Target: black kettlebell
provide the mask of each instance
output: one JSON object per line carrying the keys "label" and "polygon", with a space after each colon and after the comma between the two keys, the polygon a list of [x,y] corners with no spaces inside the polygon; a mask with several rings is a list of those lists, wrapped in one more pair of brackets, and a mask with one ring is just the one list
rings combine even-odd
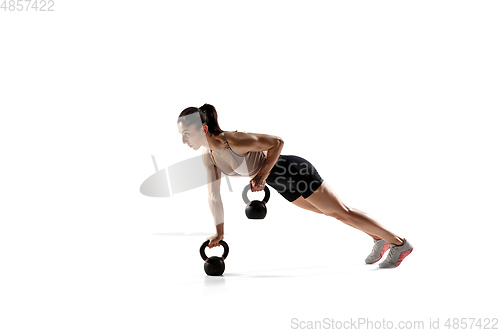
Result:
{"label": "black kettlebell", "polygon": [[204,269],[207,275],[214,276],[219,276],[223,274],[225,270],[225,265],[224,261],[227,256],[229,252],[229,246],[225,241],[221,240],[218,242],[223,246],[224,250],[222,257],[212,256],[209,259],[205,253],[205,249],[208,245],[210,241],[208,240],[201,245],[200,250],[200,254],[202,258],[205,262]]}
{"label": "black kettlebell", "polygon": [[242,196],[244,201],[247,205],[245,211],[247,218],[252,219],[264,219],[267,213],[266,203],[268,202],[270,197],[270,193],[269,188],[265,185],[264,189],[265,193],[265,196],[263,200],[264,201],[254,200],[250,202],[248,198],[247,193],[251,188],[251,184],[248,184],[243,190]]}

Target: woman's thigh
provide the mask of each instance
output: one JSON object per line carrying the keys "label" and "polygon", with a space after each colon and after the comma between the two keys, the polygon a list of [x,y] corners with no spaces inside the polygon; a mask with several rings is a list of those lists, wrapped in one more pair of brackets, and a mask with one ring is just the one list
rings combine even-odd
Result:
{"label": "woman's thigh", "polygon": [[304,200],[306,201],[326,215],[341,218],[345,216],[345,214],[349,213],[350,208],[341,201],[331,187],[327,183],[326,181],[323,181],[319,188],[307,198]]}
{"label": "woman's thigh", "polygon": [[292,201],[293,204],[303,209],[309,210],[319,214],[323,214],[324,213],[310,203],[305,200],[302,196],[301,196],[296,199],[297,200]]}

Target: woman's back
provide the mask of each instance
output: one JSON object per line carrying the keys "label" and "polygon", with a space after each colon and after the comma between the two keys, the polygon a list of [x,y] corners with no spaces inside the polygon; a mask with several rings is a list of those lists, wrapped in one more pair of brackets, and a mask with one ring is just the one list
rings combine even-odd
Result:
{"label": "woman's back", "polygon": [[206,149],[203,153],[209,154],[212,161],[219,169],[220,171],[229,176],[242,177],[251,177],[257,173],[265,162],[266,161],[267,151],[250,151],[244,156],[232,150],[227,141],[225,135],[226,132],[222,132],[221,136],[227,149],[217,150]]}

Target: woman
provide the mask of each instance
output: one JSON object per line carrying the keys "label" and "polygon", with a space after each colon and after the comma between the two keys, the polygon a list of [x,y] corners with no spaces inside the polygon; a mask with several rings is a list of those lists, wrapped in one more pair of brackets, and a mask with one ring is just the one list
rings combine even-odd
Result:
{"label": "woman", "polygon": [[412,252],[413,248],[408,241],[392,233],[362,211],[349,207],[340,201],[330,186],[324,181],[311,163],[297,155],[280,155],[284,142],[280,137],[262,134],[221,131],[219,127],[216,110],[212,105],[204,104],[201,108],[189,107],[182,111],[177,122],[182,141],[195,151],[204,146],[202,157],[207,173],[209,204],[216,226],[216,234],[208,238],[210,248],[218,246],[224,235],[223,207],[220,194],[220,185],[221,171],[230,176],[241,176],[250,177],[251,192],[263,190],[266,183],[272,187],[286,199],[298,207],[335,218],[352,227],[359,229],[373,238],[374,245],[371,254],[364,260],[368,265],[378,262],[386,251],[390,249],[387,258],[378,265],[382,268],[393,268],[399,266],[403,259]]}

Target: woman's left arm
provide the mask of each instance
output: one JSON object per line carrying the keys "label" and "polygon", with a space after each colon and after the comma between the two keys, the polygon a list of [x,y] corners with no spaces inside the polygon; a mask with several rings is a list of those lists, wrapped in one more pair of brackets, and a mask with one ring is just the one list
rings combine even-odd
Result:
{"label": "woman's left arm", "polygon": [[284,145],[283,139],[277,136],[263,134],[247,133],[238,132],[236,133],[232,133],[234,142],[232,144],[240,151],[248,152],[251,151],[267,151],[267,157],[265,162],[258,173],[252,179],[250,183],[252,184],[252,191],[260,191],[264,189],[265,181],[280,155]]}

